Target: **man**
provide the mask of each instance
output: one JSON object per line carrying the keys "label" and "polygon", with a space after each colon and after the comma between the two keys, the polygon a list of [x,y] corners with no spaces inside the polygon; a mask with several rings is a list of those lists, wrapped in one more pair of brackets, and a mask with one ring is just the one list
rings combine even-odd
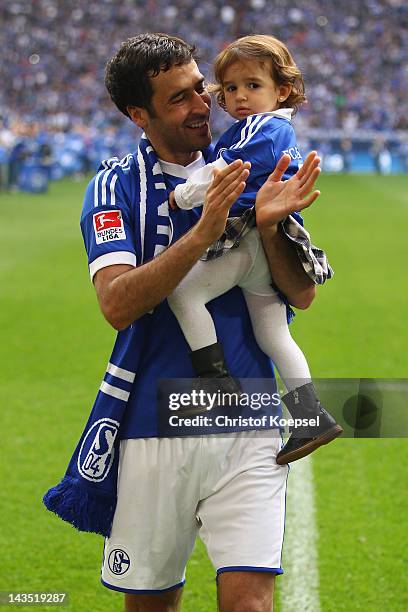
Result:
{"label": "man", "polygon": [[[205,152],[211,141],[209,125],[210,101],[202,76],[194,59],[194,49],[179,39],[161,34],[145,34],[126,41],[106,68],[106,86],[118,108],[143,130],[148,140],[142,140],[137,154],[121,160],[107,160],[88,187],[81,223],[89,259],[90,272],[104,317],[119,332],[101,392],[107,396],[128,402],[120,432],[121,440],[117,506],[111,532],[105,543],[102,582],[108,587],[125,593],[125,611],[179,611],[185,566],[199,531],[217,571],[219,608],[223,612],[272,610],[274,575],[282,572],[280,562],[283,533],[287,466],[277,466],[275,459],[281,443],[276,429],[266,436],[254,431],[218,436],[160,437],[156,413],[157,379],[194,377],[185,340],[165,300],[202,254],[223,233],[231,205],[244,188],[250,165],[237,161],[216,174],[198,220],[194,211],[168,211],[167,194],[196,168],[204,164]],[[317,156],[312,154],[294,180],[278,183],[290,160],[285,156],[256,198],[257,222],[275,282],[290,303],[299,308],[307,308],[315,296],[315,286],[304,271],[294,247],[277,225],[290,213],[310,205],[320,193],[309,194],[319,173]],[[225,352],[225,359],[234,377],[270,378],[274,375],[267,357],[257,347],[241,292],[236,287],[210,304]]]}

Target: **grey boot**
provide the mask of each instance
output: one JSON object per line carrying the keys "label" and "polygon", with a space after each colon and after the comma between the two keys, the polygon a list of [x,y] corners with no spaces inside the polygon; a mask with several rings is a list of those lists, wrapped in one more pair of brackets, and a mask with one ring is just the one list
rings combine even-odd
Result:
{"label": "grey boot", "polygon": [[312,427],[307,425],[296,428],[293,432],[285,445],[277,455],[276,462],[280,465],[286,464],[297,460],[308,455],[321,446],[330,442],[342,433],[343,429],[325,409],[321,404],[316,394],[313,383],[308,383],[293,390],[285,395],[282,400],[286,405],[290,414],[293,419],[315,419],[318,423]]}

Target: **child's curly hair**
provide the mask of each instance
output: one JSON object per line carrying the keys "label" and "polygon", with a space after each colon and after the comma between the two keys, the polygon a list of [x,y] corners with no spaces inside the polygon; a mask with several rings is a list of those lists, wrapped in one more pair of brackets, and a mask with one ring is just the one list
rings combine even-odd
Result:
{"label": "child's curly hair", "polygon": [[216,83],[209,86],[209,91],[215,93],[218,104],[226,111],[223,89],[223,78],[228,67],[238,61],[254,60],[262,63],[271,59],[271,76],[277,85],[285,85],[289,83],[292,87],[291,92],[286,100],[280,104],[278,108],[287,107],[294,108],[295,114],[300,105],[306,101],[304,82],[301,73],[286,46],[280,40],[268,35],[249,35],[240,38],[230,44],[217,55],[214,64],[214,74]]}

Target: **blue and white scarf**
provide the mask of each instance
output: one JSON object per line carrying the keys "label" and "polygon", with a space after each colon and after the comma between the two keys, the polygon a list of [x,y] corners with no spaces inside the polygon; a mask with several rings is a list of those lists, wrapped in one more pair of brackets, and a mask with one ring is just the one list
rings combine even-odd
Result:
{"label": "blue and white scarf", "polygon": [[[79,530],[98,533],[104,536],[109,536],[116,505],[117,481],[119,454],[119,432],[145,343],[151,326],[151,316],[147,313],[118,335],[120,342],[116,342],[105,376],[98,393],[87,423],[63,478],[60,483],[48,490],[43,499],[45,506],[64,520],[69,522]],[[138,174],[139,193],[134,202],[134,210],[140,232],[136,238],[139,264],[149,261],[168,246],[172,238],[166,187],[160,166],[153,148],[144,135],[140,142],[135,160],[135,170]],[[113,168],[122,171],[123,166],[117,158],[102,162],[100,169]]]}

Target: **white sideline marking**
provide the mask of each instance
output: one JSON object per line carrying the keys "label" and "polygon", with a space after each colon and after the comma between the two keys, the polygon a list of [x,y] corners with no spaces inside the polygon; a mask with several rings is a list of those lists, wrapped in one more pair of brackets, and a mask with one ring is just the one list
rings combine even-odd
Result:
{"label": "white sideline marking", "polygon": [[319,576],[317,558],[317,530],[315,516],[315,507],[312,464],[311,456],[309,456],[291,464],[287,492],[287,505],[283,563],[284,573],[279,582],[279,588],[281,607],[286,612],[320,612],[319,587]]}

